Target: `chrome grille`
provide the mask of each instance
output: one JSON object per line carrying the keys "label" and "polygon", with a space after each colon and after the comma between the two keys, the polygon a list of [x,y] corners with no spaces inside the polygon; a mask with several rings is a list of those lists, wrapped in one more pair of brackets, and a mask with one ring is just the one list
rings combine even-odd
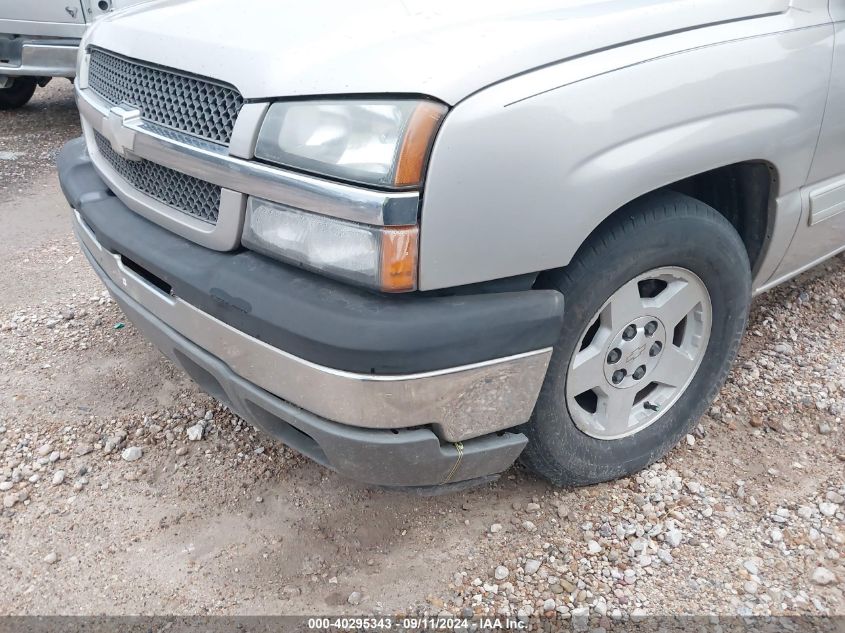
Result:
{"label": "chrome grille", "polygon": [[157,124],[217,143],[229,145],[235,121],[244,99],[235,89],[207,79],[182,74],[119,56],[97,49],[91,49],[88,80],[90,89],[113,105],[127,104],[140,110],[142,118]]}
{"label": "chrome grille", "polygon": [[207,223],[216,224],[220,205],[221,187],[146,160],[132,161],[125,159],[116,153],[107,139],[98,132],[94,132],[95,142],[100,153],[113,169],[135,188],[168,206]]}

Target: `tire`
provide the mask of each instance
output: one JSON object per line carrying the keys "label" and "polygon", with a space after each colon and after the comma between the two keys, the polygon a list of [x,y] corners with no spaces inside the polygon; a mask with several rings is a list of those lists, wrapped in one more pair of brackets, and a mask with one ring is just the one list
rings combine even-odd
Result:
{"label": "tire", "polygon": [[0,89],[0,110],[10,110],[22,107],[31,99],[35,91],[37,84],[37,79],[34,77],[17,77],[12,80],[11,86],[6,88]]}
{"label": "tire", "polygon": [[[630,204],[590,237],[567,268],[543,274],[536,285],[560,290],[567,302],[565,318],[533,416],[522,430],[530,440],[520,459],[531,470],[555,484],[565,486],[588,485],[633,474],[664,456],[690,431],[718,393],[735,358],[746,325],[751,293],[750,265],[744,244],[732,225],[716,211],[698,200],[673,192],[663,190]],[[685,366],[690,375],[683,387],[650,382],[651,393],[667,394],[667,406],[663,410],[646,399],[634,402],[630,415],[612,417],[604,393],[617,393],[612,383],[619,377],[605,368],[602,386],[573,397],[584,377],[576,360],[603,348],[594,340],[623,341],[631,326],[622,331],[622,340],[605,326],[605,314],[622,314],[610,307],[624,288],[637,288],[637,299],[646,290],[641,302],[658,303],[665,288],[686,288],[690,291],[706,288],[701,300],[675,328],[665,327],[663,354],[675,353],[674,344],[692,345],[683,357],[698,358]],[[653,376],[662,378],[670,372],[671,362],[659,353]],[[611,428],[631,429],[631,420],[647,426],[631,434],[610,439]],[[661,291],[664,277],[632,285],[642,275],[662,275],[667,271],[669,283]],[[634,365],[653,354],[655,349],[628,354]],[[616,359],[615,349],[602,358],[607,364]],[[635,336],[647,337],[648,323]],[[704,332],[709,330],[709,340],[704,342]],[[623,380],[634,381],[630,372]],[[709,307],[710,323],[705,322]]]}

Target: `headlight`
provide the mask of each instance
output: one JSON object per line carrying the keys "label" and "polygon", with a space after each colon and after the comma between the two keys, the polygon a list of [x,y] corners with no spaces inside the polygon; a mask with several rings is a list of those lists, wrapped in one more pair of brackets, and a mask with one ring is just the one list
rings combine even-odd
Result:
{"label": "headlight", "polygon": [[256,198],[248,198],[242,243],[250,249],[327,275],[344,279],[387,292],[398,292],[416,289],[418,239],[417,226],[399,227],[382,227],[355,223],[308,212]]}
{"label": "headlight", "polygon": [[270,108],[260,131],[254,155],[266,161],[318,174],[354,182],[390,188],[416,187],[421,184],[428,155],[436,130],[447,109],[442,104],[421,100],[365,100],[304,101],[275,102]]}

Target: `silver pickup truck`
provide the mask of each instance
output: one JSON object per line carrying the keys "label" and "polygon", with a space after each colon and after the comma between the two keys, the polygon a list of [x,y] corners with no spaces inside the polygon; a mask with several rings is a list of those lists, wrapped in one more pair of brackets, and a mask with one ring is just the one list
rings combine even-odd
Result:
{"label": "silver pickup truck", "polygon": [[82,250],[130,320],[202,387],[259,427],[329,468],[371,484],[423,488],[474,483],[493,477],[517,460],[558,485],[582,485],[627,475],[660,458],[690,431],[719,390],[736,354],[752,297],[845,249],[845,0],[462,0],[315,0],[297,3],[164,0],[100,20],[83,41],[75,89],[85,137],[67,144],[57,163]]}
{"label": "silver pickup truck", "polygon": [[44,86],[54,77],[74,78],[78,45],[87,27],[97,18],[116,9],[138,3],[143,0],[0,0],[0,109],[13,109],[21,107],[29,101],[38,86]]}

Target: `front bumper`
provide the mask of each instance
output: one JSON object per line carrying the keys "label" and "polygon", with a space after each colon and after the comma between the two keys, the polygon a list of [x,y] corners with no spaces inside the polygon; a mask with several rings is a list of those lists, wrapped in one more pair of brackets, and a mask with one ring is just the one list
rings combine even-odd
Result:
{"label": "front bumper", "polygon": [[8,63],[0,62],[0,76],[9,76],[62,77],[73,78],[75,74],[76,59],[79,45],[79,39],[67,38],[69,39],[14,39],[6,45],[11,50],[3,55],[3,59],[10,59]]}
{"label": "front bumper", "polygon": [[276,397],[239,376],[224,363],[206,352],[157,318],[111,280],[83,244],[83,251],[110,292],[127,316],[145,336],[207,392],[224,403],[249,422],[311,459],[349,478],[372,485],[421,488],[450,487],[465,483],[483,482],[494,477],[514,462],[528,441],[521,433],[494,434],[455,444],[443,444],[431,429],[387,430],[365,429],[330,422]]}
{"label": "front bumper", "polygon": [[[562,316],[562,296],[550,290],[465,297],[388,297],[350,288],[247,252],[222,253],[196,246],[135,214],[112,194],[94,169],[80,141],[70,142],[58,160],[61,185],[74,210],[74,225],[84,253],[131,320],[209,393],[230,404],[240,415],[318,461],[356,479],[380,485],[428,486],[494,475],[515,460],[525,443],[524,435],[502,431],[528,421],[541,385]],[[508,355],[489,356],[495,349],[509,351]],[[359,367],[380,368],[378,373],[360,371]],[[320,364],[321,359],[333,359],[332,366]]]}

